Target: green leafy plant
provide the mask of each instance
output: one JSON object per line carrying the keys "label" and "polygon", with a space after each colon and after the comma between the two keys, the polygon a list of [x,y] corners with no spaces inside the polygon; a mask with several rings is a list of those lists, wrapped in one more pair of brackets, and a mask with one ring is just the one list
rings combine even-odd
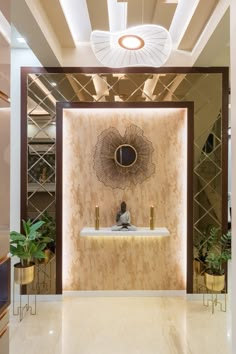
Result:
{"label": "green leafy plant", "polygon": [[207,267],[207,273],[211,274],[212,275],[220,275],[224,274],[224,266],[226,262],[230,259],[231,259],[231,231],[229,231],[225,234],[222,234],[218,243],[218,245],[216,244],[213,251],[210,252],[206,259]]}
{"label": "green leafy plant", "polygon": [[195,259],[200,261],[200,262],[205,264],[209,253],[211,249],[215,242],[216,242],[218,233],[218,229],[212,225],[208,225],[207,229],[201,234],[198,234],[198,238],[197,236],[194,241],[194,246],[197,252],[197,255]]}
{"label": "green leafy plant", "polygon": [[30,220],[26,221],[22,220],[24,233],[20,233],[15,231],[10,231],[10,249],[11,255],[19,257],[22,265],[25,266],[29,265],[33,258],[38,259],[42,259],[46,257],[43,251],[48,243],[52,241],[51,237],[43,236],[39,230],[45,222],[43,221],[38,221],[33,224]]}

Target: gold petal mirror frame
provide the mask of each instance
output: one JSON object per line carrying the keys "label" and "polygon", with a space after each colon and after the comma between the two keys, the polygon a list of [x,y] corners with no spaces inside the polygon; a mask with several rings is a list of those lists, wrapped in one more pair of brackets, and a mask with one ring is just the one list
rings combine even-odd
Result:
{"label": "gold petal mirror frame", "polygon": [[[120,133],[117,128],[111,127],[102,131],[99,136],[98,136],[94,154],[94,168],[98,180],[104,184],[104,185],[113,189],[123,189],[123,190],[142,183],[155,173],[156,167],[155,163],[152,161],[152,157],[154,150],[152,142],[146,137],[143,130],[135,124],[132,124],[127,127],[123,136]],[[116,106],[121,104],[119,102]]]}

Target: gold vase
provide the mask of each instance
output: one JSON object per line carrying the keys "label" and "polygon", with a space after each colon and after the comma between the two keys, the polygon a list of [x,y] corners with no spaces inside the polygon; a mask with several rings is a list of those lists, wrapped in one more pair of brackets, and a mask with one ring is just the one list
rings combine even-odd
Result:
{"label": "gold vase", "polygon": [[14,279],[15,283],[21,285],[25,285],[30,283],[34,280],[34,276],[35,264],[31,262],[29,266],[22,266],[22,264],[20,263],[18,263],[14,265]]}
{"label": "gold vase", "polygon": [[205,273],[205,284],[208,290],[215,291],[219,292],[223,290],[225,286],[225,274],[221,275],[213,275],[206,272]]}

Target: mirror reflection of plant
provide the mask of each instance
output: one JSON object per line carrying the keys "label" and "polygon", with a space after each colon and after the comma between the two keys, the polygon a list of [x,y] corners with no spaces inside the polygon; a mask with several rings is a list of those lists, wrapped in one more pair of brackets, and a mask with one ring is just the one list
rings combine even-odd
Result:
{"label": "mirror reflection of plant", "polygon": [[29,266],[33,258],[38,259],[44,259],[45,255],[43,251],[48,243],[52,241],[50,237],[42,235],[42,234],[39,230],[43,225],[45,221],[38,221],[34,223],[30,220],[26,221],[22,220],[24,233],[20,233],[15,231],[10,231],[10,251],[12,256],[16,256],[20,258],[21,264],[24,266]]}
{"label": "mirror reflection of plant", "polygon": [[231,231],[229,231],[225,234],[221,234],[218,244],[215,244],[214,247],[209,254],[206,259],[207,267],[207,273],[208,273],[212,275],[220,275],[224,274],[224,265],[225,265],[227,261],[231,259]]}
{"label": "mirror reflection of plant", "polygon": [[197,251],[197,255],[196,260],[199,260],[200,262],[205,264],[209,253],[211,249],[213,244],[216,242],[218,233],[218,229],[212,225],[208,225],[207,229],[196,237],[194,241],[194,247],[195,247]]}
{"label": "mirror reflection of plant", "polygon": [[42,214],[41,219],[43,222],[42,228],[41,229],[42,235],[46,237],[50,237],[52,241],[48,244],[47,243],[47,248],[51,250],[53,252],[55,252],[56,233],[56,225],[55,218],[52,216],[46,211]]}

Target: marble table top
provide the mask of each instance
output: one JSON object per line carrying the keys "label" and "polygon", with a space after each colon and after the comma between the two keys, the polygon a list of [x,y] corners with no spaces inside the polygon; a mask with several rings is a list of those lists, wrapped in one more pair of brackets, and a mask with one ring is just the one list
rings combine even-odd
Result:
{"label": "marble table top", "polygon": [[166,236],[170,236],[170,233],[168,229],[164,227],[158,227],[153,229],[155,230],[150,230],[150,228],[146,227],[138,227],[137,230],[133,231],[129,230],[116,231],[112,231],[111,228],[98,228],[100,229],[96,231],[94,227],[85,227],[80,231],[80,236],[153,236],[157,237]]}

